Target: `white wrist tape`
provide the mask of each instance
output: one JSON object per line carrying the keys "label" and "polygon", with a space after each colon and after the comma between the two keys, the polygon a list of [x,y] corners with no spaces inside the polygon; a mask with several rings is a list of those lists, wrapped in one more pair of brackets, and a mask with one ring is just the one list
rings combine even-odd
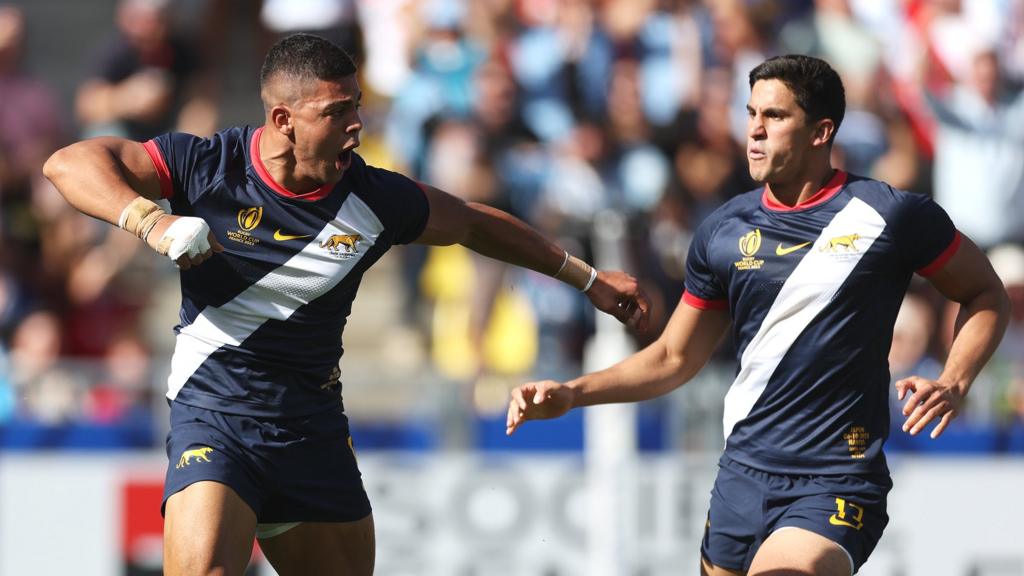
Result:
{"label": "white wrist tape", "polygon": [[589,279],[586,284],[581,291],[585,293],[591,288],[593,284],[597,277],[597,272],[596,268],[591,267]]}
{"label": "white wrist tape", "polygon": [[171,260],[176,260],[184,255],[194,257],[211,249],[208,239],[209,226],[203,219],[196,217],[181,217],[173,222],[164,233],[157,245],[157,251],[162,254],[166,254]]}
{"label": "white wrist tape", "polygon": [[566,252],[566,257],[561,268],[553,277],[567,283],[579,290],[585,292],[591,287],[597,275],[597,271],[584,261],[574,256],[570,255]]}

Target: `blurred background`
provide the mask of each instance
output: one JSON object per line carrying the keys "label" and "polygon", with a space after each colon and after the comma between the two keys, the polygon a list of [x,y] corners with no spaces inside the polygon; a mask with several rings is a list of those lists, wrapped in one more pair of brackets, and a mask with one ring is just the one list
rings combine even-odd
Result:
{"label": "blurred background", "polygon": [[[535,378],[565,379],[623,357],[656,336],[682,294],[685,259],[692,232],[717,205],[751,188],[743,152],[749,70],[768,56],[799,52],[826,58],[844,77],[848,109],[833,151],[835,166],[937,199],[963,232],[988,251],[1014,302],[1013,320],[1001,348],[975,384],[964,412],[937,442],[894,432],[887,445],[896,485],[890,499],[891,527],[862,575],[1024,575],[1020,491],[1024,475],[1024,0],[23,0],[0,2],[0,574],[159,574],[166,377],[180,298],[175,269],[125,232],[76,213],[42,177],[39,168],[52,151],[77,139],[110,133],[143,141],[169,129],[207,135],[227,125],[263,124],[257,76],[264,52],[278,37],[298,31],[316,32],[345,47],[359,63],[365,128],[359,151],[369,163],[399,171],[465,198],[510,210],[582,257],[638,275],[654,303],[653,329],[640,339],[595,314],[580,293],[550,278],[497,264],[459,248],[398,247],[366,276],[345,334],[342,389],[378,527],[379,575],[649,575],[693,573],[721,438],[721,404],[736,367],[728,342],[699,378],[669,396],[636,406],[580,411],[503,436],[508,389]],[[901,309],[889,361],[893,377],[939,375],[957,311],[918,277]],[[272,574],[255,552],[251,573]]]}

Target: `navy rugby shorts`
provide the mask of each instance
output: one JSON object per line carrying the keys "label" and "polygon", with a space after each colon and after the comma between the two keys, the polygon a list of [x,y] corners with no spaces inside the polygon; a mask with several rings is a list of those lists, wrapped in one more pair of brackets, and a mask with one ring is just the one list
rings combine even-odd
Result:
{"label": "navy rugby shorts", "polygon": [[751,468],[723,456],[712,494],[705,533],[701,546],[702,555],[715,566],[737,571],[747,571],[760,546],[772,532],[787,527],[801,528],[823,536],[839,544],[849,554],[856,572],[867,559],[879,540],[888,521],[886,498],[892,483],[886,476],[869,477],[850,475],[802,475],[774,474]]}
{"label": "navy rugby shorts", "polygon": [[372,511],[364,489],[349,435],[348,420],[341,407],[307,417],[288,419],[269,419],[224,413],[171,402],[171,426],[166,445],[169,460],[161,512],[170,496],[199,481],[216,481],[231,487],[255,512],[259,523],[312,522],[346,522],[362,519]]}

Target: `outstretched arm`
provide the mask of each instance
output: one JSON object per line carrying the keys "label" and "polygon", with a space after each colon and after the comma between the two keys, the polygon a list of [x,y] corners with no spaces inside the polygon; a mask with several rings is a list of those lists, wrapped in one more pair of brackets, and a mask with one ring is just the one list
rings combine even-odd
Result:
{"label": "outstretched arm", "polygon": [[166,213],[151,201],[160,197],[160,185],[157,172],[148,154],[140,143],[120,138],[104,137],[78,142],[55,152],[44,165],[43,172],[72,206],[86,214],[123,228],[133,233],[159,252],[168,255],[182,270],[197,265],[223,249],[213,236],[205,222],[198,218],[174,216]]}
{"label": "outstretched arm", "polygon": [[964,399],[976,377],[997,347],[1007,326],[1009,314],[1009,299],[1002,284],[985,255],[973,242],[964,237],[956,253],[943,268],[929,278],[932,284],[948,298],[961,304],[956,323],[954,339],[943,372],[936,381],[914,376],[896,382],[899,400],[907,399],[902,412],[907,418],[903,426],[904,431],[916,435],[930,423],[938,421],[930,435],[936,439],[958,414]]}
{"label": "outstretched arm", "polygon": [[594,271],[594,276],[590,275],[590,267],[545,238],[524,222],[505,212],[480,203],[469,203],[430,186],[422,185],[430,206],[430,214],[425,229],[416,242],[421,244],[438,245],[460,244],[483,255],[561,279],[583,291],[597,308],[641,331],[645,330],[648,322],[649,303],[634,278],[622,272],[608,271]]}
{"label": "outstretched arm", "polygon": [[691,379],[706,363],[724,335],[729,324],[728,314],[722,310],[701,310],[683,302],[675,310],[664,331],[655,342],[607,369],[588,374],[564,384],[552,381],[532,382],[513,389],[507,417],[507,434],[511,434],[526,420],[552,418],[560,416],[572,408],[597,404],[641,401],[668,393]]}

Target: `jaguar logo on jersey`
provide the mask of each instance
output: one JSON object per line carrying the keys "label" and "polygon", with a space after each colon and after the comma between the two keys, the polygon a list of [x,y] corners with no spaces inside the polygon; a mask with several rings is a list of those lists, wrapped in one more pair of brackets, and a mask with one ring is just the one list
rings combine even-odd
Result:
{"label": "jaguar logo on jersey", "polygon": [[226,234],[228,239],[237,242],[250,246],[258,244],[260,240],[251,233],[259,224],[261,220],[263,212],[263,206],[240,209],[237,214],[237,222],[239,226],[239,230],[229,230]]}
{"label": "jaguar logo on jersey", "polygon": [[845,235],[832,238],[820,248],[820,251],[834,253],[855,253],[860,252],[854,242],[862,238],[859,234],[854,233]]}
{"label": "jaguar logo on jersey", "polygon": [[735,265],[738,270],[759,270],[763,265],[765,260],[753,258],[761,246],[761,232],[758,228],[742,236],[738,242],[739,251],[743,257],[741,260],[735,262]]}
{"label": "jaguar logo on jersey", "polygon": [[359,234],[334,234],[322,242],[319,246],[326,249],[329,255],[342,259],[346,259],[358,254],[357,244],[363,237]]}
{"label": "jaguar logo on jersey", "polygon": [[188,466],[193,462],[210,462],[208,454],[213,451],[213,448],[204,446],[183,451],[177,464],[176,469]]}

